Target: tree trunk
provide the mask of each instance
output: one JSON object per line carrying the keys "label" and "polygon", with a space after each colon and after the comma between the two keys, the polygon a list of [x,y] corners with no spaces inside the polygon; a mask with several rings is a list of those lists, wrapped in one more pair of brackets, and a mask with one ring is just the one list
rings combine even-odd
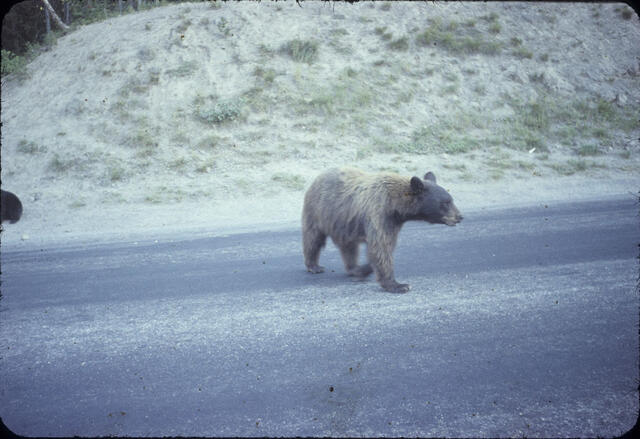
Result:
{"label": "tree trunk", "polygon": [[42,0],[42,1],[45,6],[47,12],[48,10],[47,22],[48,24],[48,16],[54,17],[53,18],[53,19],[59,27],[66,31],[70,29],[69,28],[66,24],[64,24],[50,4],[48,0]]}
{"label": "tree trunk", "polygon": [[49,35],[51,31],[50,16],[49,10],[46,8],[44,9],[45,15],[45,20],[46,30],[46,34]]}
{"label": "tree trunk", "polygon": [[64,20],[65,24],[69,25],[71,20],[70,17],[70,0],[68,0],[64,2],[64,16],[65,14]]}

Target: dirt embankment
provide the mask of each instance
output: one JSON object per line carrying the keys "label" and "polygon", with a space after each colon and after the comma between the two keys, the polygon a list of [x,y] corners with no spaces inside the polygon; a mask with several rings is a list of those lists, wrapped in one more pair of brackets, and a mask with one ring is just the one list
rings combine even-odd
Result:
{"label": "dirt embankment", "polygon": [[321,170],[330,166],[356,166],[365,170],[420,175],[431,169],[464,211],[496,206],[637,193],[639,185],[640,25],[634,11],[622,4],[361,3],[357,4],[243,2],[216,4],[195,3],[161,7],[77,28],[29,64],[27,79],[2,78],[2,186],[23,198],[24,216],[18,224],[4,226],[3,245],[119,239],[164,233],[210,232],[298,222],[304,190]]}

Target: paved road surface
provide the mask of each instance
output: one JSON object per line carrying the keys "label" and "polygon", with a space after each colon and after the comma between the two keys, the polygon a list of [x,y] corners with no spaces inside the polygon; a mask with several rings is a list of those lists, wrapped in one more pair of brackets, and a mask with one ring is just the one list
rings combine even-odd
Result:
{"label": "paved road surface", "polygon": [[373,280],[358,283],[345,276],[337,250],[330,243],[320,259],[329,272],[314,276],[303,271],[299,230],[238,235],[172,242],[146,242],[2,252],[2,297],[0,301],[0,417],[14,432],[25,435],[71,435],[380,436],[617,436],[632,427],[638,415],[638,276],[639,208],[634,198],[484,212],[464,212],[465,220],[455,228],[409,222],[401,232],[396,255],[396,278],[413,286],[408,295],[385,294]]}

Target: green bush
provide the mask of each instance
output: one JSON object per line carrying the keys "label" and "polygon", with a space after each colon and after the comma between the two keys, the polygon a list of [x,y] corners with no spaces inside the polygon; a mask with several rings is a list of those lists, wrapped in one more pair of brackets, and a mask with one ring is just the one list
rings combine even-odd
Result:
{"label": "green bush", "polygon": [[12,52],[8,50],[2,49],[1,52],[1,73],[3,76],[7,75],[14,74],[19,77],[23,77],[26,76],[26,69],[27,61],[25,57],[17,55]]}
{"label": "green bush", "polygon": [[630,20],[633,16],[633,11],[629,8],[625,8],[621,11],[621,15],[623,19]]}

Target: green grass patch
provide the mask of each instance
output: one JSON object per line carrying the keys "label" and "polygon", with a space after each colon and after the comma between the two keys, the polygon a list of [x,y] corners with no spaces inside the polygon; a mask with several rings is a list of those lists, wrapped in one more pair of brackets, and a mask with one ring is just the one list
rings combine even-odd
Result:
{"label": "green grass patch", "polygon": [[581,146],[580,146],[577,151],[578,155],[583,156],[593,156],[601,154],[601,152],[598,147],[597,145],[591,144],[586,144]]}
{"label": "green grass patch", "polygon": [[586,161],[582,159],[577,160],[571,159],[563,163],[552,163],[548,165],[551,169],[562,175],[572,175],[578,172],[584,171],[589,167]]}
{"label": "green grass patch", "polygon": [[181,157],[176,159],[169,162],[167,166],[168,166],[168,168],[174,171],[180,171],[185,169],[187,164],[187,161],[185,157]]}
{"label": "green grass patch", "polygon": [[280,172],[272,175],[271,180],[278,183],[283,186],[290,189],[296,190],[300,190],[304,189],[306,180],[302,175]]}
{"label": "green grass patch", "polygon": [[69,204],[68,206],[71,208],[76,209],[81,208],[86,206],[86,202],[85,201],[81,199],[82,200],[76,200]]}
{"label": "green grass patch", "polygon": [[522,45],[522,41],[521,39],[516,37],[512,37],[510,40],[510,44],[515,47],[521,46]]}
{"label": "green grass patch", "polygon": [[70,170],[80,164],[74,159],[68,159],[62,158],[59,154],[55,153],[53,157],[50,160],[48,164],[48,169],[53,172],[57,174],[66,174]]}
{"label": "green grass patch", "polygon": [[138,77],[130,77],[120,89],[118,93],[120,97],[124,98],[128,98],[131,93],[141,95],[147,94],[151,87],[159,82],[159,73],[156,71],[151,71],[148,76],[144,78]]}
{"label": "green grass patch", "polygon": [[356,160],[361,160],[371,156],[373,153],[371,149],[367,147],[359,147],[356,152]]}
{"label": "green grass patch", "polygon": [[501,42],[494,39],[487,39],[484,33],[475,27],[459,26],[457,22],[453,21],[444,23],[441,20],[433,19],[430,23],[429,27],[416,36],[416,43],[420,46],[428,46],[440,48],[449,52],[457,54],[475,54],[496,55],[501,52],[503,45]]}
{"label": "green grass patch", "polygon": [[228,36],[232,34],[231,27],[230,29],[229,22],[223,17],[221,17],[216,23],[216,25],[218,29],[224,36]]}
{"label": "green grass patch", "polygon": [[314,40],[304,40],[294,39],[284,44],[280,47],[279,52],[287,55],[295,61],[311,64],[318,59],[318,42]]}
{"label": "green grass patch", "polygon": [[465,164],[443,164],[442,166],[446,169],[454,170],[462,172],[465,172],[467,169]]}
{"label": "green grass patch", "polygon": [[515,115],[506,120],[508,128],[505,133],[511,147],[522,150],[536,147],[538,151],[547,151],[540,145],[554,142],[569,147],[581,147],[585,142],[592,143],[594,138],[601,142],[606,142],[612,145],[616,138],[616,131],[630,132],[639,128],[636,121],[638,110],[637,106],[632,105],[622,108],[616,106],[606,100],[582,98],[578,99],[562,99],[547,93],[540,92],[537,98],[529,101],[523,101],[507,97],[506,102],[515,110]]}
{"label": "green grass patch", "polygon": [[501,26],[498,22],[494,22],[489,25],[489,32],[493,34],[496,34],[501,32]]}
{"label": "green grass patch", "polygon": [[205,150],[210,149],[214,149],[218,146],[219,146],[222,139],[219,137],[215,135],[209,135],[199,140],[196,146],[199,149]]}
{"label": "green grass patch", "polygon": [[400,51],[407,51],[409,48],[409,42],[407,37],[403,37],[393,40],[388,43],[387,47],[393,50]]}
{"label": "green grass patch", "polygon": [[143,160],[148,159],[156,154],[157,150],[157,146],[145,146],[147,147],[142,147],[136,151],[135,156],[137,159],[141,159]]}
{"label": "green grass patch", "polygon": [[536,166],[535,164],[527,161],[519,160],[515,160],[514,163],[515,167],[526,171],[531,172],[535,170]]}
{"label": "green grass patch", "polygon": [[277,75],[275,70],[271,68],[264,68],[259,66],[254,69],[253,74],[255,76],[260,79],[266,83],[272,83]]}
{"label": "green grass patch", "polygon": [[510,53],[517,58],[522,59],[532,59],[533,57],[533,53],[528,49],[524,47],[520,46],[517,47]]}
{"label": "green grass patch", "polygon": [[47,147],[39,145],[32,141],[28,141],[23,139],[18,142],[17,151],[24,154],[29,154],[33,155],[34,154],[43,153],[47,151]]}
{"label": "green grass patch", "polygon": [[189,19],[184,19],[186,20],[183,20],[175,26],[174,30],[178,33],[181,34],[185,33],[192,23]]}
{"label": "green grass patch", "polygon": [[481,19],[490,23],[498,20],[499,16],[497,13],[493,12],[489,14],[481,17],[480,17]]}
{"label": "green grass patch", "polygon": [[533,83],[542,84],[544,84],[545,79],[544,72],[540,72],[538,73],[530,73],[528,76],[529,81]]}
{"label": "green grass patch", "polygon": [[387,32],[387,28],[388,27],[385,26],[381,27],[376,27],[373,32],[380,36],[381,39],[385,41],[389,41],[393,38],[393,34],[391,32]]}
{"label": "green grass patch", "polygon": [[592,135],[596,138],[600,140],[606,140],[610,138],[609,133],[606,128],[601,127],[597,127],[592,129]]}
{"label": "green grass patch", "polygon": [[486,87],[486,86],[482,84],[479,84],[473,87],[473,91],[477,94],[481,96],[485,96],[487,92]]}
{"label": "green grass patch", "polygon": [[138,59],[139,59],[144,62],[148,62],[153,60],[156,56],[154,50],[150,48],[142,48],[138,50],[137,55]]}
{"label": "green grass patch", "polygon": [[377,92],[375,87],[360,79],[356,71],[350,72],[348,67],[341,73],[337,79],[325,85],[319,87],[313,90],[310,96],[301,99],[296,103],[295,108],[303,114],[313,113],[327,117],[332,117],[339,114],[343,115],[347,118],[352,120],[376,102]]}
{"label": "green grass patch", "polygon": [[[492,117],[490,112],[461,108],[451,116],[422,125],[418,122],[408,141],[399,144],[383,141],[378,142],[378,150],[385,152],[406,152],[422,154],[445,152],[455,154],[493,146],[503,146],[525,152],[535,152],[537,158],[544,159],[541,155],[549,153],[549,145],[557,144],[581,156],[590,156],[601,153],[602,145],[623,147],[616,133],[621,131],[629,133],[640,128],[635,120],[639,112],[636,104],[621,108],[601,99],[578,98],[574,99],[561,98],[546,92],[540,86],[538,97],[529,101],[504,95],[502,105],[508,105],[515,113],[511,116],[497,120]],[[580,162],[576,162],[558,172],[579,172],[582,168]],[[440,95],[455,91],[442,89]],[[453,80],[452,86],[458,84]]]}
{"label": "green grass patch", "polygon": [[232,99],[219,101],[206,105],[199,106],[195,109],[194,114],[199,121],[211,124],[219,124],[235,120],[241,117],[242,113],[243,101],[237,97],[236,99]]}
{"label": "green grass patch", "polygon": [[513,168],[514,164],[511,158],[511,154],[508,152],[503,150],[498,147],[493,147],[495,148],[491,148],[491,155],[488,159],[484,161],[484,164],[493,170],[497,170],[502,171]]}
{"label": "green grass patch", "polygon": [[116,182],[123,181],[126,173],[124,168],[120,166],[116,165],[117,166],[112,166],[107,169],[107,171],[108,179],[112,182]]}
{"label": "green grass patch", "polygon": [[179,202],[184,200],[189,194],[183,190],[175,187],[170,187],[165,185],[161,185],[149,189],[149,193],[144,198],[144,202],[152,204],[159,204],[165,202]]}
{"label": "green grass patch", "polygon": [[150,149],[154,150],[158,145],[156,138],[151,134],[150,129],[140,127],[128,138],[126,142],[128,145],[137,149]]}
{"label": "green grass patch", "polygon": [[195,171],[199,173],[207,173],[211,172],[211,170],[215,168],[215,166],[216,162],[212,159],[207,159],[202,162],[195,167]]}
{"label": "green grass patch", "polygon": [[194,61],[188,61],[184,62],[175,68],[166,70],[165,74],[171,77],[177,78],[180,77],[188,77],[194,74],[198,69],[198,62]]}
{"label": "green grass patch", "polygon": [[393,152],[407,152],[421,154],[442,153],[457,154],[469,152],[475,149],[479,149],[482,145],[479,139],[460,131],[448,127],[448,124],[439,123],[434,125],[427,125],[412,131],[411,142],[401,143],[393,147]]}
{"label": "green grass patch", "polygon": [[446,86],[440,90],[439,95],[442,96],[453,94],[456,94],[459,90],[459,84],[460,83],[456,82],[454,83]]}

